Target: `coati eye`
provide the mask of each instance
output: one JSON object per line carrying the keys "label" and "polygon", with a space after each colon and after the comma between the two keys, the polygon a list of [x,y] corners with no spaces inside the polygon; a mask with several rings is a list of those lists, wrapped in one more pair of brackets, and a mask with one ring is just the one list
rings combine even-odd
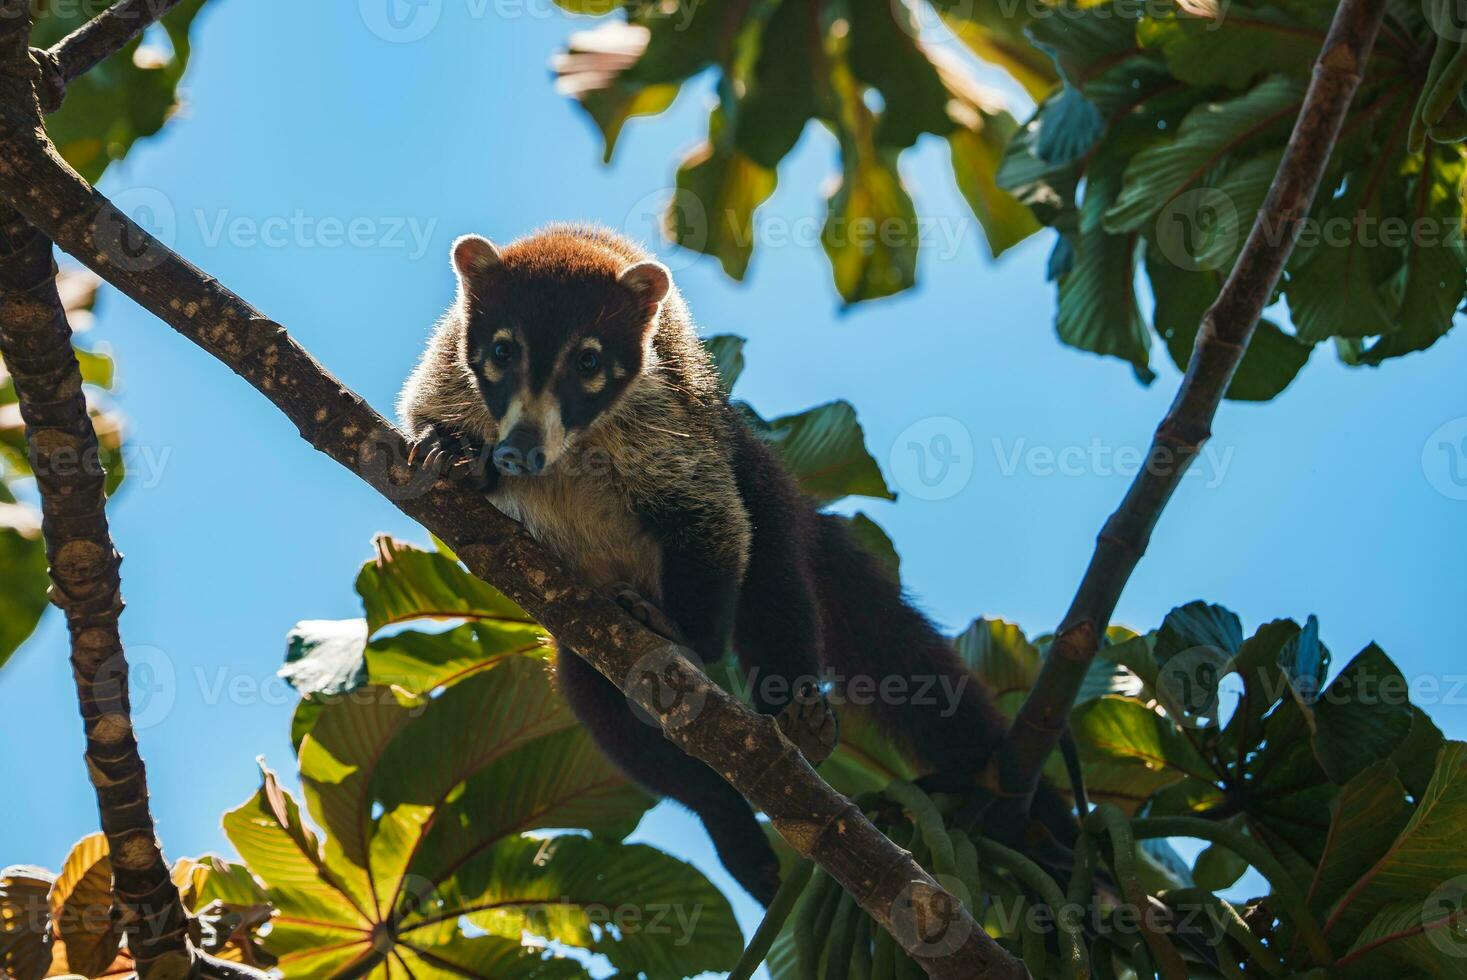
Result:
{"label": "coati eye", "polygon": [[507,340],[499,340],[493,346],[491,352],[491,356],[494,362],[500,365],[507,365],[513,359],[515,351],[515,345],[511,342]]}
{"label": "coati eye", "polygon": [[596,351],[589,349],[584,349],[579,355],[577,362],[577,366],[583,375],[589,376],[595,373],[598,369],[600,365],[600,359]]}

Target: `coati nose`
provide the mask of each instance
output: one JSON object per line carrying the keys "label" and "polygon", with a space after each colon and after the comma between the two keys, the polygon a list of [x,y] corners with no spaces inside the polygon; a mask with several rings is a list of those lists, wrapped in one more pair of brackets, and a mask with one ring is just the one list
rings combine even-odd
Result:
{"label": "coati nose", "polygon": [[520,425],[515,427],[494,449],[492,457],[495,466],[502,473],[508,475],[535,475],[544,470],[546,455],[541,445],[539,433],[529,426]]}

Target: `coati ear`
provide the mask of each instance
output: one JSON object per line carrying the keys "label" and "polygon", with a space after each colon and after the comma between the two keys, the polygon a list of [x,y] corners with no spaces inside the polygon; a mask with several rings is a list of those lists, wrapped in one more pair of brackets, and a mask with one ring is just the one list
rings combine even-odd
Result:
{"label": "coati ear", "polygon": [[466,235],[456,239],[451,248],[451,255],[454,268],[460,280],[470,279],[498,267],[501,263],[501,256],[497,247],[488,239],[478,235]]}
{"label": "coati ear", "polygon": [[660,262],[647,260],[628,267],[619,274],[618,281],[630,290],[637,299],[642,304],[653,314],[671,289],[671,279],[669,270]]}

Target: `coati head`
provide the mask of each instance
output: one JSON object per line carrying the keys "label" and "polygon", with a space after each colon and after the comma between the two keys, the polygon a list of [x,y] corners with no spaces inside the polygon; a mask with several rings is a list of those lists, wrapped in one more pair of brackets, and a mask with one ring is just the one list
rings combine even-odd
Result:
{"label": "coati head", "polygon": [[660,307],[672,286],[668,270],[656,261],[630,262],[571,236],[538,236],[500,248],[481,236],[464,236],[451,247],[466,332],[461,354],[490,415],[497,423],[498,442],[491,451],[495,467],[509,475],[539,474],[566,454],[577,436],[600,420],[638,378],[649,360]]}

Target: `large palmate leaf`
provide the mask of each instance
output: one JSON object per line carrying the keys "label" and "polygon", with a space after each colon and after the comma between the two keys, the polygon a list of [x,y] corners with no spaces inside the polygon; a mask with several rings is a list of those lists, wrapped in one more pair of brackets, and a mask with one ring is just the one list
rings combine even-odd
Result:
{"label": "large palmate leaf", "polygon": [[[443,553],[426,551],[381,535],[374,542],[376,558],[364,564],[355,584],[366,614],[362,620],[302,620],[288,634],[286,658],[280,673],[304,698],[296,712],[293,741],[297,744],[314,722],[323,699],[344,696],[369,683],[397,687],[411,693],[427,693],[494,664],[506,656],[539,653],[547,648],[545,634],[526,614],[494,588],[466,571],[455,559]],[[438,633],[407,630],[392,632],[390,628],[421,620],[463,621],[463,625]]]}
{"label": "large palmate leaf", "polygon": [[896,495],[888,488],[877,464],[866,449],[863,430],[850,403],[837,401],[793,415],[783,416],[755,427],[757,432],[776,446],[786,466],[804,493],[825,504],[852,494],[894,500]]}
{"label": "large palmate leaf", "polygon": [[1219,84],[1242,90],[1259,77],[1274,73],[1287,73],[1306,80],[1329,23],[1331,11],[1325,6],[1246,4],[1230,4],[1226,12],[1214,18],[1201,17],[1186,9],[1157,6],[1154,16],[1143,18],[1137,23],[1137,39],[1143,47],[1161,52],[1171,73],[1183,81],[1200,87]]}
{"label": "large palmate leaf", "polygon": [[1467,873],[1467,853],[1459,846],[1461,830],[1467,818],[1467,743],[1447,742],[1438,754],[1433,778],[1404,827],[1376,861],[1361,873],[1332,908],[1328,920],[1333,928],[1360,926],[1392,903],[1415,899],[1419,902],[1443,883]]}
{"label": "large palmate leaf", "polygon": [[45,976],[51,964],[53,936],[49,926],[49,893],[55,877],[39,868],[23,866],[10,866],[0,871],[0,973],[15,980],[38,980]]}
{"label": "large palmate leaf", "polygon": [[[275,916],[261,943],[287,977],[329,975],[344,969],[370,968],[371,976],[438,975],[436,969],[490,977],[581,976],[578,965],[549,956],[529,940],[535,937],[603,954],[620,969],[653,977],[677,977],[730,967],[742,944],[725,899],[689,866],[649,847],[619,844],[652,802],[600,755],[554,690],[544,659],[509,655],[465,677],[431,699],[371,683],[324,703],[298,748],[304,812],[267,769],[260,793],[224,818],[226,833],[254,875],[263,881]],[[529,837],[526,833],[549,828],[577,828],[593,837]],[[696,921],[675,921],[697,908]]]}
{"label": "large palmate leaf", "polygon": [[1183,192],[1197,186],[1201,179],[1229,156],[1274,135],[1274,129],[1286,131],[1302,100],[1303,88],[1297,81],[1278,75],[1261,82],[1246,94],[1221,102],[1202,103],[1187,113],[1173,138],[1146,149],[1133,157],[1125,167],[1122,186],[1103,218],[1107,230],[1118,234],[1142,229],[1154,221],[1157,214]]}
{"label": "large palmate leaf", "polygon": [[64,945],[68,970],[87,976],[96,976],[107,970],[117,956],[121,937],[120,924],[112,918],[111,867],[107,840],[103,834],[95,833],[84,838],[73,847],[50,891],[49,900],[51,920],[59,941]]}

